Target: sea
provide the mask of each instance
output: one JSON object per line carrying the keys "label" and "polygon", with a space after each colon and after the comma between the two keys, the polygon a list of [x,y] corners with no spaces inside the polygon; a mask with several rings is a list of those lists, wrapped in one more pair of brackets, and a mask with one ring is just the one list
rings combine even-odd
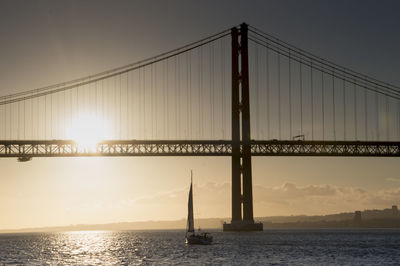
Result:
{"label": "sea", "polygon": [[214,238],[214,244],[206,246],[189,246],[184,243],[185,234],[184,230],[166,231],[80,231],[49,233],[32,233],[0,234],[0,265],[131,265],[400,265],[400,229],[289,229],[267,229],[262,232],[240,233],[232,233],[217,231],[210,231]]}

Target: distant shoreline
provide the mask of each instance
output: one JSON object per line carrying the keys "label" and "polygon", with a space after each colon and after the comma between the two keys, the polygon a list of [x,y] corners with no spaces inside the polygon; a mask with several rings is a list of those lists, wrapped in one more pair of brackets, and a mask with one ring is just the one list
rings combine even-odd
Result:
{"label": "distant shoreline", "polygon": [[[19,234],[29,234],[52,233],[79,232],[90,231],[96,232],[97,231],[107,231],[111,232],[124,231],[136,231],[140,232],[153,231],[185,231],[185,228],[173,229],[160,228],[148,229],[75,229],[59,229],[55,227],[48,230],[40,228],[29,229],[13,230],[1,230],[0,235]],[[390,229],[396,230],[396,229],[400,230],[400,226],[392,227],[355,227],[357,226],[351,227],[303,227],[299,226],[287,225],[275,224],[277,226],[267,227],[262,231],[275,230],[329,230],[392,230]],[[202,230],[222,231],[222,227],[217,228],[202,228]]]}
{"label": "distant shoreline", "polygon": [[[355,220],[355,213],[348,212],[344,213],[326,215],[312,216],[301,215],[293,216],[282,216],[256,217],[255,220],[264,224],[264,230],[273,229],[335,229],[339,228],[346,229],[357,228],[366,229],[373,228],[392,229],[400,228],[400,216],[396,206],[394,211],[393,206],[392,209],[358,211],[359,218]],[[10,229],[0,230],[0,234],[19,233],[52,232],[79,231],[117,231],[140,230],[184,230],[186,227],[186,219],[166,221],[147,221],[127,222],[100,224],[82,224],[61,226],[32,228]],[[206,229],[221,229],[224,221],[228,222],[231,218],[204,218],[195,220],[195,226]]]}

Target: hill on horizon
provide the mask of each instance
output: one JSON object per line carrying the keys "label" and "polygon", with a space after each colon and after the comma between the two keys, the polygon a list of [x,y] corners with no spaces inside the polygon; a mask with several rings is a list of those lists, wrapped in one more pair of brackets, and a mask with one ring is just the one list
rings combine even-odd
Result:
{"label": "hill on horizon", "polygon": [[[92,230],[182,230],[186,228],[186,219],[178,219],[180,220],[162,221],[147,221],[125,222],[101,224],[81,224],[50,227],[27,228],[15,229],[6,229],[0,230],[0,233],[14,233],[37,232],[77,231]],[[354,212],[343,212],[343,213],[323,215],[311,215],[271,216],[255,217],[255,221],[263,222],[266,226],[264,228],[271,224],[283,224],[298,223],[335,222],[354,220]],[[393,206],[392,209],[374,210],[365,210],[361,212],[363,220],[380,219],[387,219],[400,216],[397,207]],[[225,221],[227,222],[231,219],[226,217],[224,218],[205,218],[195,219],[195,223],[196,227],[208,229],[220,229]]]}

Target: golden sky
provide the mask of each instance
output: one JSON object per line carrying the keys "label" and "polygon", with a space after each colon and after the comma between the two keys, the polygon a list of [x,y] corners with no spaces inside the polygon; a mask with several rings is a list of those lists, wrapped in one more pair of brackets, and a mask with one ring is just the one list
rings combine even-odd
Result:
{"label": "golden sky", "polygon": [[[385,5],[372,1],[288,1],[95,1],[20,1],[2,0],[0,4],[0,96],[70,80],[128,64],[167,51],[244,22],[277,36],[286,41],[337,63],[394,84],[399,84],[400,39],[398,14],[399,4],[393,0]],[[177,219],[186,217],[187,190],[189,186],[190,169],[194,170],[194,193],[195,213],[196,217],[230,217],[230,158],[199,157],[133,158],[34,158],[31,162],[19,163],[14,159],[0,159],[0,229],[125,221]],[[369,208],[384,208],[400,203],[400,164],[398,158],[318,158],[310,157],[270,158],[253,158],[254,214],[258,216],[304,214],[323,214]]]}
{"label": "golden sky", "polygon": [[[19,163],[12,159],[1,159],[0,166],[2,173],[0,187],[0,211],[2,215],[0,229],[47,226],[89,223],[100,223],[149,220],[171,220],[184,218],[187,214],[187,196],[190,179],[190,169],[194,169],[194,192],[195,214],[197,218],[216,217],[230,217],[230,159],[223,157],[175,157],[141,158],[54,158],[44,159],[36,158],[26,163]],[[397,158],[318,158],[310,157],[294,158],[254,158],[253,175],[254,210],[255,216],[261,216],[307,214],[323,214],[369,208],[385,208],[399,203],[400,181]]]}

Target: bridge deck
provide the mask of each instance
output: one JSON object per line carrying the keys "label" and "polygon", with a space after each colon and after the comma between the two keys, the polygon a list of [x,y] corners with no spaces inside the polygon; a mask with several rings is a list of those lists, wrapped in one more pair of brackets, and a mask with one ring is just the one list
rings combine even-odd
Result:
{"label": "bridge deck", "polygon": [[[118,140],[102,141],[92,148],[85,147],[71,140],[4,140],[0,142],[0,157],[16,157],[22,159],[26,159],[34,157],[78,157],[101,156],[230,156],[232,153],[232,142],[228,140],[205,140],[193,141],[171,140],[158,140],[154,141],[146,140]],[[280,141],[276,140],[262,141],[253,141],[251,143],[251,150],[252,156],[355,156],[396,157],[400,156],[400,142],[378,142],[356,141]]]}

